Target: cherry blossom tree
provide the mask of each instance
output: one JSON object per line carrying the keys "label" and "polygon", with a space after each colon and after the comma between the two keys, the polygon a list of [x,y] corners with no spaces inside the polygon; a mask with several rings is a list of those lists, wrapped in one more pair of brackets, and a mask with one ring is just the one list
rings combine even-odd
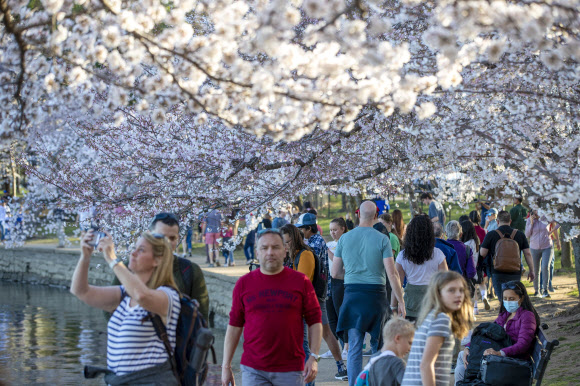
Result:
{"label": "cherry blossom tree", "polygon": [[441,179],[437,192],[441,198],[467,203],[480,191],[499,187],[506,195],[525,190],[530,203],[565,225],[568,237],[576,239],[575,254],[579,258],[580,111],[580,7],[574,0],[416,1],[335,0],[251,1],[63,0],[30,1],[0,0],[0,126],[4,140],[24,140],[41,161],[39,167],[27,166],[38,185],[78,206],[94,201],[109,210],[122,205],[128,213],[109,219],[118,229],[142,225],[157,210],[173,210],[191,219],[215,206],[245,215],[283,204],[297,195],[317,190],[354,194],[367,188],[377,192],[399,190],[412,179],[437,177],[453,173],[462,176],[459,183]]}

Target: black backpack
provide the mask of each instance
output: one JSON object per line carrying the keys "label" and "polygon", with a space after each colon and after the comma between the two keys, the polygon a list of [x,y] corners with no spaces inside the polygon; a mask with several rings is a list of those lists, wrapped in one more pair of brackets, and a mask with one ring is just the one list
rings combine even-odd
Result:
{"label": "black backpack", "polygon": [[[312,252],[314,257],[315,262],[314,277],[312,283],[316,294],[319,299],[325,299],[327,292],[327,279],[328,277],[326,272],[325,265],[320,260],[319,256]],[[300,256],[304,249],[297,254],[294,260],[294,266],[298,267]]]}
{"label": "black backpack", "polygon": [[190,299],[187,295],[181,294],[180,300],[181,308],[177,324],[176,333],[176,343],[175,350],[172,350],[167,334],[165,326],[159,316],[154,314],[149,313],[157,335],[162,341],[169,356],[172,369],[180,385],[189,386],[203,385],[207,376],[208,368],[207,361],[209,352],[212,353],[213,364],[217,364],[215,351],[213,347],[214,337],[202,315],[198,311],[199,303],[195,300]]}
{"label": "black backpack", "polygon": [[468,365],[465,372],[465,381],[473,380],[477,379],[479,374],[484,351],[491,348],[497,351],[512,345],[511,339],[508,335],[503,327],[493,322],[487,322],[481,324],[475,328],[471,338],[471,343],[469,348]]}

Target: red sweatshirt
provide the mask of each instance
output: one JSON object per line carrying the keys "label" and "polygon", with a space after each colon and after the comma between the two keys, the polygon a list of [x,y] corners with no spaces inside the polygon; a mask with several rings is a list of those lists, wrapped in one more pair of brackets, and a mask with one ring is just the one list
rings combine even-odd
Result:
{"label": "red sweatshirt", "polygon": [[317,298],[310,280],[303,274],[285,267],[278,275],[265,275],[258,269],[246,274],[237,281],[233,293],[232,305],[229,324],[235,327],[244,327],[244,340],[241,364],[259,370],[270,372],[279,372],[300,371],[304,369],[305,356],[303,348],[303,317],[309,326],[321,322],[321,311]]}

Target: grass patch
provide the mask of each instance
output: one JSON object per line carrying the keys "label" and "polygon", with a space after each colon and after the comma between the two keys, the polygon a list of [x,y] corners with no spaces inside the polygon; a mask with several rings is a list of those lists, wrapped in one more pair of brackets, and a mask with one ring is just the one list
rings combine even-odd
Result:
{"label": "grass patch", "polygon": [[[27,245],[28,244],[36,245],[43,244],[58,244],[58,240],[55,236],[55,238],[32,239],[26,240]],[[80,244],[80,238],[78,237],[67,237],[67,240],[73,244],[73,246],[79,246]]]}
{"label": "grass patch", "polygon": [[560,337],[557,339],[561,342],[564,341],[568,339],[567,337]]}
{"label": "grass patch", "polygon": [[578,297],[579,295],[579,291],[580,290],[576,289],[575,290],[568,292],[566,295],[574,297]]}
{"label": "grass patch", "polygon": [[576,343],[572,343],[565,346],[567,346],[574,350],[579,349],[580,349],[580,342],[574,342]]}
{"label": "grass patch", "polygon": [[533,282],[531,282],[527,280],[522,280],[522,282],[526,288],[534,287],[533,286]]}
{"label": "grass patch", "polygon": [[567,386],[575,384],[578,380],[573,376],[569,377],[563,377],[565,378],[557,377],[560,378],[558,381],[553,381],[549,380],[548,382],[543,382],[550,385],[551,386]]}
{"label": "grass patch", "polygon": [[[329,236],[329,225],[331,220],[338,217],[343,217],[347,214],[342,209],[342,201],[340,196],[331,196],[330,203],[330,211],[328,206],[321,208],[317,208],[318,212],[318,222],[323,230],[323,235]],[[470,211],[475,210],[475,203],[472,202],[464,209],[455,203],[444,203],[444,207],[446,211],[447,221],[454,220],[458,220],[460,216],[469,214]],[[402,210],[403,218],[406,225],[411,219],[409,201],[400,196],[390,200],[390,212],[396,209]],[[428,207],[421,203],[419,207],[424,212],[428,212]]]}
{"label": "grass patch", "polygon": [[[576,272],[574,267],[570,267],[572,268],[561,268],[555,269],[554,275],[561,276],[566,276],[571,274],[575,274],[575,272]],[[557,259],[556,263],[560,262]]]}

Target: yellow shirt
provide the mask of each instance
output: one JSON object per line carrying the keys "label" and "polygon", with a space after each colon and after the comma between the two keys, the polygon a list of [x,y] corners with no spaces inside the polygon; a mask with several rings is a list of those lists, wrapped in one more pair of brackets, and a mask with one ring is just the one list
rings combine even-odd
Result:
{"label": "yellow shirt", "polygon": [[298,267],[296,267],[294,263],[293,268],[300,272],[305,274],[310,280],[312,282],[314,278],[315,268],[315,262],[313,253],[309,251],[305,250],[300,254],[300,257]]}

